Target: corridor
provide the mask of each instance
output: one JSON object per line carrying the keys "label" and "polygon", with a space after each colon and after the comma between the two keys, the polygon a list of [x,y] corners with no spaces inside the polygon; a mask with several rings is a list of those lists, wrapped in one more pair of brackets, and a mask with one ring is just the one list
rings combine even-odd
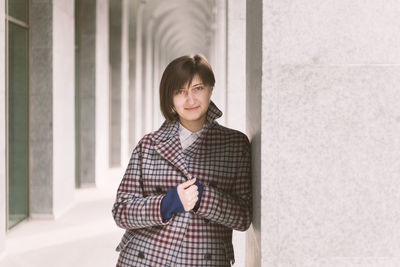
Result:
{"label": "corridor", "polygon": [[74,203],[68,211],[55,220],[29,220],[22,223],[9,232],[7,238],[6,252],[0,256],[0,266],[9,267],[85,267],[91,266],[102,267],[115,266],[118,255],[115,248],[120,240],[124,231],[116,226],[111,215],[111,208],[114,201],[119,179],[122,175],[121,170],[110,170],[109,177],[105,183],[96,188],[83,188],[76,190]]}
{"label": "corridor", "polygon": [[0,267],[69,267],[114,266],[119,253],[114,252],[123,232],[113,221],[111,211],[116,191],[134,148],[144,135],[158,129],[164,120],[160,110],[159,83],[164,69],[171,60],[182,55],[201,53],[208,59],[216,77],[211,99],[224,114],[217,120],[220,125],[243,132],[250,139],[253,213],[250,228],[245,232],[234,231],[233,242],[237,267],[396,267],[400,266],[400,29],[400,1],[360,0],[346,1],[292,0],[0,0]]}

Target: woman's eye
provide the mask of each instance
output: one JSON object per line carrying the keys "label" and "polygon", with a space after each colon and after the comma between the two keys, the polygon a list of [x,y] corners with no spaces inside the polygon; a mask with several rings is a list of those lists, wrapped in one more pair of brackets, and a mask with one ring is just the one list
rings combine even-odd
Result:
{"label": "woman's eye", "polygon": [[203,89],[204,88],[200,86],[195,88],[198,92],[199,91]]}
{"label": "woman's eye", "polygon": [[177,95],[182,94],[185,92],[182,90],[177,90],[176,93]]}

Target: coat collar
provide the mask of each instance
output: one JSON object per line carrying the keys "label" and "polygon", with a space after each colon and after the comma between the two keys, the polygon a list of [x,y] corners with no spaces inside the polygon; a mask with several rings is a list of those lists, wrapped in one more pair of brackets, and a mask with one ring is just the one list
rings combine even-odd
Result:
{"label": "coat collar", "polygon": [[[181,143],[179,137],[179,121],[175,120],[174,122],[168,123],[166,120],[162,125],[154,134],[152,138],[155,143],[155,147],[157,152],[164,158],[181,171],[182,171],[186,178],[188,173],[183,156]],[[210,101],[206,116],[206,122],[203,128],[204,132],[211,128],[216,124],[215,120],[221,117],[222,113],[214,103],[213,101]]]}

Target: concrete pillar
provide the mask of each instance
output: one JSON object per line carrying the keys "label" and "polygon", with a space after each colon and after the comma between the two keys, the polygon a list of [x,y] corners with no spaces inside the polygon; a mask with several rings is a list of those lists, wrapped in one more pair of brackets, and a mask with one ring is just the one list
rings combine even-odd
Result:
{"label": "concrete pillar", "polygon": [[215,2],[215,21],[214,52],[213,56],[210,60],[216,77],[216,82],[212,97],[213,100],[223,113],[223,116],[218,120],[220,124],[225,125],[226,119],[226,98],[227,94],[226,89],[226,4],[227,0],[219,0]]}
{"label": "concrete pillar", "polygon": [[160,65],[160,35],[156,33],[155,37],[154,46],[154,56],[153,71],[154,75],[153,80],[153,91],[154,89],[153,98],[154,105],[153,122],[153,129],[158,129],[161,125],[163,121],[163,117],[161,112],[160,109],[160,103],[159,88],[162,72]]}
{"label": "concrete pillar", "polygon": [[53,91],[53,47],[52,36],[53,38],[52,23],[53,15],[52,2],[45,2],[34,0],[31,3],[31,66],[30,81],[31,79],[30,98],[30,143],[29,157],[30,163],[30,208],[31,214],[53,214],[53,112],[53,101],[52,97]]}
{"label": "concrete pillar", "polygon": [[95,45],[96,49],[95,62],[96,69],[95,104],[95,129],[96,127],[95,136],[95,184],[101,184],[108,178],[106,174],[108,169],[109,157],[109,130],[110,125],[109,120],[109,94],[110,84],[109,53],[109,0],[96,0],[96,41]]}
{"label": "concrete pillar", "polygon": [[129,98],[129,15],[130,17],[129,8],[129,4],[130,0],[122,0],[121,33],[121,166],[125,167],[128,164],[132,151],[129,151]]}
{"label": "concrete pillar", "polygon": [[[226,53],[227,57],[226,62],[226,112],[225,116],[226,120],[226,125],[231,128],[246,132],[246,1],[227,1],[227,11],[226,30],[227,28]],[[245,267],[246,245],[246,234],[238,231],[233,231],[233,241],[236,257],[235,267]]]}
{"label": "concrete pillar", "polygon": [[144,74],[145,80],[145,85],[144,90],[145,100],[144,113],[142,117],[144,121],[144,133],[148,133],[154,130],[152,126],[153,126],[153,108],[154,110],[153,101],[153,93],[154,89],[152,88],[153,68],[153,41],[154,43],[153,35],[154,19],[150,19],[146,26],[145,45],[145,76]]}
{"label": "concrete pillar", "polygon": [[[364,266],[399,266],[399,220],[400,134],[400,93],[398,89],[400,53],[398,44],[400,40],[398,13],[400,2],[383,3],[376,1],[337,1],[333,2],[309,1],[247,1],[248,28],[254,30],[248,36],[247,57],[248,67],[247,71],[248,97],[255,97],[247,115],[249,130],[256,141],[259,132],[262,141],[252,143],[252,148],[261,148],[262,152],[254,151],[255,161],[253,180],[261,193],[256,191],[256,211],[255,215],[253,251],[262,251],[250,266]],[[259,78],[252,79],[255,71]],[[262,168],[256,168],[260,161]],[[261,132],[257,131],[261,123]]]}
{"label": "concrete pillar", "polygon": [[246,131],[246,79],[246,1],[227,1],[227,33],[226,56],[227,54],[226,65],[227,72],[226,87],[226,125],[231,128],[237,129],[243,132]]}
{"label": "concrete pillar", "polygon": [[[266,267],[270,265],[261,265],[261,256],[264,251],[261,245],[261,196],[261,172],[263,156],[261,153],[261,133],[262,105],[261,101],[262,81],[263,74],[262,69],[262,0],[247,0],[246,9],[246,123],[247,133],[251,141],[252,159],[252,177],[253,199],[253,215],[251,227],[246,233],[246,266],[257,267],[264,266]],[[274,209],[268,212],[273,213]]]}
{"label": "concrete pillar", "polygon": [[[5,45],[0,45],[0,62],[2,62],[0,65],[0,81],[4,81],[0,83],[0,195],[3,196],[0,200],[0,258],[5,248],[6,217],[6,175],[6,127],[5,129],[6,121],[6,110],[5,105],[6,101],[5,86],[5,58],[6,52]],[[0,44],[5,44],[5,0],[0,0]]]}
{"label": "concrete pillar", "polygon": [[136,61],[136,25],[138,6],[138,1],[129,1],[129,14],[130,12],[129,21],[129,107],[128,115],[129,121],[129,127],[128,131],[129,135],[129,152],[132,152],[136,145],[135,132],[136,118],[135,113],[136,115],[136,74],[137,70]]}
{"label": "concrete pillar", "polygon": [[83,187],[100,184],[104,181],[109,159],[109,152],[108,148],[109,142],[109,102],[109,34],[108,30],[109,20],[109,5],[107,0],[92,0],[90,1],[76,1],[79,5],[77,9],[79,13],[78,42],[78,80],[79,102],[79,144],[80,150],[78,154],[80,185]]}
{"label": "concrete pillar", "polygon": [[143,116],[142,107],[143,89],[142,74],[143,76],[142,67],[142,46],[143,46],[142,42],[143,14],[145,4],[141,2],[138,7],[136,25],[136,70],[135,75],[136,79],[135,98],[135,142],[133,143],[137,144],[140,139],[142,138],[143,134],[143,121],[142,114]]}
{"label": "concrete pillar", "polygon": [[53,3],[53,78],[53,164],[54,215],[56,217],[69,207],[72,203],[75,185],[75,36],[74,27],[75,23],[74,10],[74,1],[56,0]]}
{"label": "concrete pillar", "polygon": [[122,85],[122,33],[122,1],[110,1],[110,55],[111,77],[110,100],[111,98],[110,117],[111,128],[110,133],[110,167],[121,167],[121,134],[122,112],[121,105],[122,99],[121,95]]}
{"label": "concrete pillar", "polygon": [[95,182],[96,134],[96,49],[92,49],[96,46],[96,31],[97,27],[96,12],[97,0],[90,0],[88,1],[76,1],[78,14],[77,15],[78,24],[77,30],[78,40],[78,62],[77,66],[78,70],[77,74],[78,82],[78,133],[77,138],[79,138],[78,143],[78,157],[77,164],[79,181],[79,185],[83,187],[89,186],[93,186]]}
{"label": "concrete pillar", "polygon": [[31,45],[31,64],[30,117],[30,213],[31,217],[57,217],[72,203],[75,180],[75,156],[74,79],[74,6],[73,1],[61,1],[46,2],[33,0],[31,7],[31,30],[32,34]]}

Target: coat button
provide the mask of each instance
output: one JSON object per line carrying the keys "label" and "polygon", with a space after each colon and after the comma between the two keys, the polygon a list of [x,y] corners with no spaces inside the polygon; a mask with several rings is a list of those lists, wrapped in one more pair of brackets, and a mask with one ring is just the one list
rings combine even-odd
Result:
{"label": "coat button", "polygon": [[138,256],[140,259],[144,259],[144,257],[145,257],[143,252],[141,250],[138,254]]}
{"label": "coat button", "polygon": [[156,187],[156,192],[160,194],[161,192],[162,194],[162,190],[161,187]]}
{"label": "coat button", "polygon": [[207,253],[204,255],[204,259],[207,260],[211,260],[211,254],[209,253]]}
{"label": "coat button", "polygon": [[205,218],[202,220],[206,223],[209,223],[210,220]]}

